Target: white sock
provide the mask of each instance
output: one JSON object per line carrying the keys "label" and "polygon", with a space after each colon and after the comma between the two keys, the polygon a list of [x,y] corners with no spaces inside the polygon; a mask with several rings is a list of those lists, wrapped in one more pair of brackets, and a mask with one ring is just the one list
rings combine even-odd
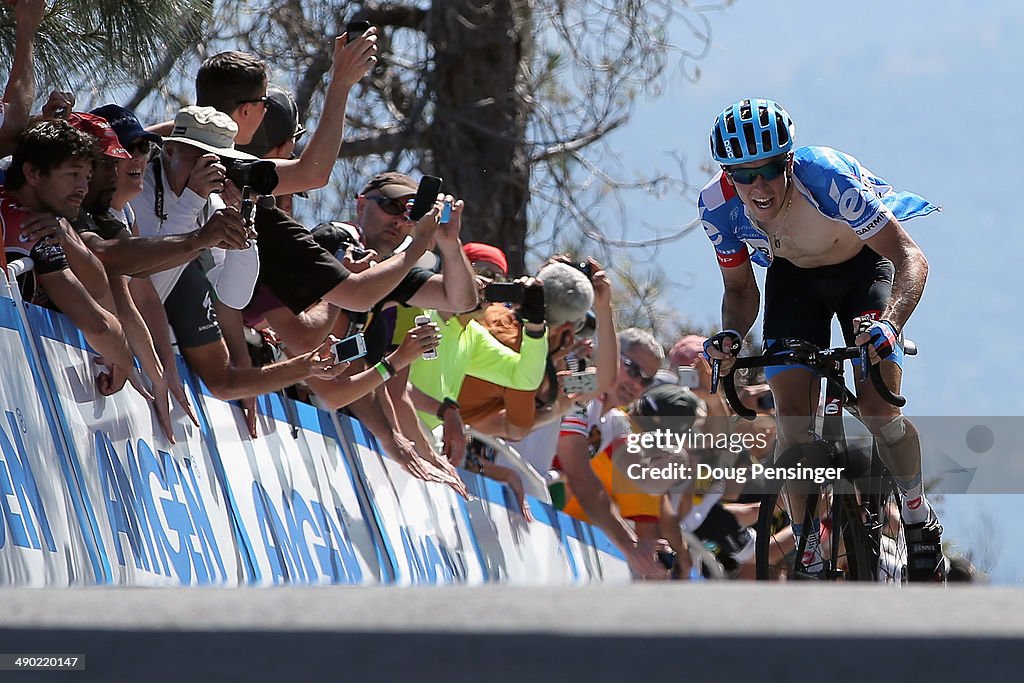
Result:
{"label": "white sock", "polygon": [[902,515],[905,523],[915,524],[927,521],[931,508],[926,499],[923,488],[923,477],[919,473],[915,478],[908,480],[896,479],[896,483],[903,495]]}

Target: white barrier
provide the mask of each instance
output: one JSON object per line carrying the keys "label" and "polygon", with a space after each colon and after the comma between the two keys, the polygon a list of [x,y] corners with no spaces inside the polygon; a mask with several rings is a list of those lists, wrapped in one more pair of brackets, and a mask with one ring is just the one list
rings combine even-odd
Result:
{"label": "white barrier", "polygon": [[444,486],[417,481],[378,452],[372,439],[357,422],[273,395],[260,397],[259,439],[248,439],[239,407],[214,399],[184,367],[180,368],[201,422],[198,429],[174,406],[175,446],[165,439],[147,402],[130,386],[108,398],[95,390],[93,357],[82,336],[63,316],[0,296],[0,362],[6,370],[0,382],[0,585],[138,585],[425,584],[504,582],[542,584],[629,580],[625,562],[603,535],[533,499],[535,523],[524,521],[508,489],[476,475],[463,474],[474,496],[467,502]]}
{"label": "white barrier", "polygon": [[101,579],[103,571],[100,555],[93,545],[89,519],[82,507],[77,505],[70,488],[63,485],[67,460],[53,427],[57,423],[43,401],[39,378],[24,347],[28,339],[12,299],[0,297],[0,409],[0,583],[30,586],[92,584]]}

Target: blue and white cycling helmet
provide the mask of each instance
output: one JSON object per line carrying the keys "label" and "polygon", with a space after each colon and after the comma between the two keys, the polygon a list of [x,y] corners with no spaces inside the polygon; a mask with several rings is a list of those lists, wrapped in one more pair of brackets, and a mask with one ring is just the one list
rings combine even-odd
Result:
{"label": "blue and white cycling helmet", "polygon": [[725,109],[717,118],[711,132],[710,141],[713,158],[722,165],[735,165],[768,158],[789,152],[794,146],[795,126],[788,112],[775,101],[763,99],[744,99]]}

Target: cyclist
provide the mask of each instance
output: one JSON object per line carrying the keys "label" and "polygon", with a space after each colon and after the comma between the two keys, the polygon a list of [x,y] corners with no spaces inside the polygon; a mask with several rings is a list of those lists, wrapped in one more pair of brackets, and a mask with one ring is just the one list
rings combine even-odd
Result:
{"label": "cyclist", "polygon": [[[902,329],[920,300],[929,268],[925,256],[900,223],[940,208],[912,193],[898,192],[847,154],[828,147],[794,147],[795,125],[785,109],[770,99],[744,99],[725,109],[716,119],[710,137],[712,156],[723,168],[700,192],[699,211],[703,227],[714,245],[724,281],[722,331],[705,342],[705,353],[722,361],[722,373],[730,372],[733,357],[758,314],[760,295],[750,262],[766,267],[763,336],[766,353],[781,350],[784,338],[797,337],[823,348],[830,346],[831,316],[837,316],[847,344],[868,344],[872,364],[879,363],[887,385],[898,393],[902,372]],[[942,581],[946,563],[941,551],[942,528],[923,491],[920,440],[916,428],[896,407],[884,401],[870,382],[863,381],[856,373],[860,412],[877,440],[880,453],[904,495],[903,513],[912,581]],[[776,402],[780,450],[809,438],[821,388],[807,368],[780,365],[766,372]],[[807,551],[801,559],[811,575],[823,567],[816,520],[812,529],[793,528],[797,535],[807,534]]]}

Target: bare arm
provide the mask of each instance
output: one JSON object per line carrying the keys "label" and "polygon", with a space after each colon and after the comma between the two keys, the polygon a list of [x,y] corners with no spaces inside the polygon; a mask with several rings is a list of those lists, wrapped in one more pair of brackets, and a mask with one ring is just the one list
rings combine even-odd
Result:
{"label": "bare arm", "polygon": [[161,383],[164,379],[164,367],[157,354],[154,343],[147,326],[134,302],[129,290],[128,278],[124,276],[116,276],[111,279],[111,291],[118,318],[120,320],[131,349],[138,359],[143,370],[153,383]]}
{"label": "bare arm", "polygon": [[464,203],[448,195],[443,200],[454,203],[449,223],[439,225],[436,234],[436,243],[442,257],[442,270],[440,274],[431,277],[409,301],[409,305],[458,313],[473,310],[478,304],[476,283],[471,265],[464,253],[459,239]]}
{"label": "bare arm", "polygon": [[384,261],[376,266],[352,274],[324,295],[322,299],[344,309],[355,311],[368,310],[395,289],[419,258],[422,256],[437,230],[440,205],[436,203],[432,210],[418,221],[413,231],[413,241],[405,251]]}
{"label": "bare arm", "polygon": [[20,0],[15,6],[15,49],[7,86],[3,94],[4,108],[4,121],[0,131],[0,158],[12,152],[18,136],[28,125],[31,108],[35,98],[34,44],[37,32],[45,10],[45,0]]}
{"label": "bare arm", "polygon": [[227,346],[222,339],[202,346],[182,349],[187,362],[207,385],[215,396],[222,400],[237,400],[269,393],[315,376],[325,378],[337,376],[346,366],[333,364],[330,347],[332,342],[329,338],[316,350],[287,360],[258,368],[232,366]]}
{"label": "bare arm", "polygon": [[759,311],[760,299],[760,292],[754,277],[752,265],[749,260],[740,265],[728,268],[720,267],[723,276],[724,290],[722,305],[722,328],[738,331],[744,337],[753,325]]}
{"label": "bare arm", "polygon": [[582,434],[563,434],[558,438],[557,456],[564,473],[568,477],[572,491],[593,523],[604,531],[612,542],[629,557],[635,551],[637,539],[635,532],[627,525],[590,465],[587,440]]}
{"label": "bare arm", "polygon": [[346,36],[338,36],[335,41],[331,79],[326,91],[324,106],[318,125],[306,147],[299,158],[294,160],[275,160],[280,181],[274,193],[281,195],[320,188],[326,185],[339,154],[343,134],[345,110],[350,89],[366,73],[376,60],[376,29],[371,28],[365,37],[359,37],[346,44]]}
{"label": "bare arm", "polygon": [[104,309],[86,290],[69,269],[38,275],[38,280],[49,298],[82,332],[88,342],[97,353],[102,356],[107,364],[121,369],[126,377],[134,370],[134,359],[130,351],[122,328],[116,316]]}
{"label": "bare arm", "polygon": [[917,306],[923,293],[929,270],[928,262],[920,248],[896,220],[892,219],[883,229],[866,241],[867,245],[878,254],[892,261],[895,271],[892,293],[886,309],[882,311],[881,319],[892,321],[901,331]]}

